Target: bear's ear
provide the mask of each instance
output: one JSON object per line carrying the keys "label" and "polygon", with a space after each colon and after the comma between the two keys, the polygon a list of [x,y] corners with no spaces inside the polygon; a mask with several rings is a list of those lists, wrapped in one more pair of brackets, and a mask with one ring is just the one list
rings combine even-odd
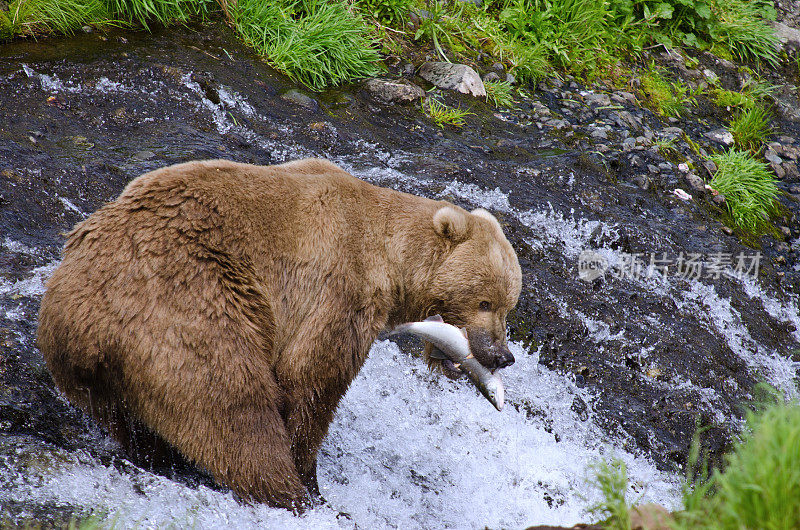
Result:
{"label": "bear's ear", "polygon": [[479,208],[472,211],[471,214],[480,217],[489,221],[497,228],[502,231],[502,227],[501,227],[499,222],[496,217],[486,210],[481,208]]}
{"label": "bear's ear", "polygon": [[465,214],[450,206],[446,206],[439,209],[433,216],[433,226],[435,231],[438,235],[455,243],[461,242],[468,236],[469,230],[469,220]]}

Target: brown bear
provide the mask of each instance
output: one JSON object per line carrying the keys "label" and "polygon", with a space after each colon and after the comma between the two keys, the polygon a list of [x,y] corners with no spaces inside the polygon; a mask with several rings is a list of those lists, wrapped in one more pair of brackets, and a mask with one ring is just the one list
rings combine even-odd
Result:
{"label": "brown bear", "polygon": [[[224,161],[190,162],[156,170],[134,179],[117,198],[77,225],[68,236],[62,262],[48,281],[39,316],[38,344],[59,387],[71,401],[92,413],[128,451],[136,447],[139,425],[243,498],[297,510],[307,505],[316,490],[316,455],[340,399],[359,370],[380,330],[440,313],[449,324],[487,329],[498,343],[505,345],[505,316],[516,304],[522,284],[518,260],[495,218],[483,209],[468,212],[453,205],[367,184],[326,160],[309,159],[273,166],[256,166]],[[508,354],[482,362],[493,369],[513,362]]]}

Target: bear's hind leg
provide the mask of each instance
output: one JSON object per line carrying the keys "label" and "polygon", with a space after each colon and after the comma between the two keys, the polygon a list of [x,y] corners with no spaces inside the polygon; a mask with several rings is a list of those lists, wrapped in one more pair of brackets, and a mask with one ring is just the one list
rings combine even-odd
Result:
{"label": "bear's hind leg", "polygon": [[212,445],[218,449],[218,454],[204,458],[206,462],[212,462],[209,469],[219,482],[227,484],[241,498],[257,502],[262,502],[299,512],[303,511],[311,502],[308,493],[295,466],[291,451],[291,445],[279,412],[271,407],[260,407],[259,411],[254,404],[251,408],[235,411],[219,411],[214,433],[208,433],[216,439]]}

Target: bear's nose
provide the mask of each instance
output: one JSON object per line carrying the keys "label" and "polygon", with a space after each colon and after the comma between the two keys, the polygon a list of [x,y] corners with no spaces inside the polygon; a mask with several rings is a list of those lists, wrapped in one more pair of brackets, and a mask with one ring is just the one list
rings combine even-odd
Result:
{"label": "bear's nose", "polygon": [[513,355],[510,351],[505,343],[497,345],[497,352],[498,352],[496,364],[498,369],[507,367],[512,365],[515,363],[515,359]]}

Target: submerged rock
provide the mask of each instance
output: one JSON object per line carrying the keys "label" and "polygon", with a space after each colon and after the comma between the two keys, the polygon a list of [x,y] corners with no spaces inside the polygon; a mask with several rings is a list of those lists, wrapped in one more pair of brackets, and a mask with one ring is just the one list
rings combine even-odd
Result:
{"label": "submerged rock", "polygon": [[456,90],[465,94],[470,94],[477,97],[482,97],[486,96],[486,91],[483,82],[477,72],[469,66],[462,64],[456,64],[444,62],[425,62],[420,69],[420,76],[431,83],[440,88],[451,90]]}
{"label": "submerged rock", "polygon": [[315,99],[301,90],[294,89],[290,89],[280,96],[283,99],[312,111],[319,110],[319,104],[316,99]]}
{"label": "submerged rock", "polygon": [[417,85],[405,80],[388,80],[375,78],[369,80],[364,84],[364,88],[375,98],[385,103],[412,103],[419,100],[424,97],[425,91]]}

